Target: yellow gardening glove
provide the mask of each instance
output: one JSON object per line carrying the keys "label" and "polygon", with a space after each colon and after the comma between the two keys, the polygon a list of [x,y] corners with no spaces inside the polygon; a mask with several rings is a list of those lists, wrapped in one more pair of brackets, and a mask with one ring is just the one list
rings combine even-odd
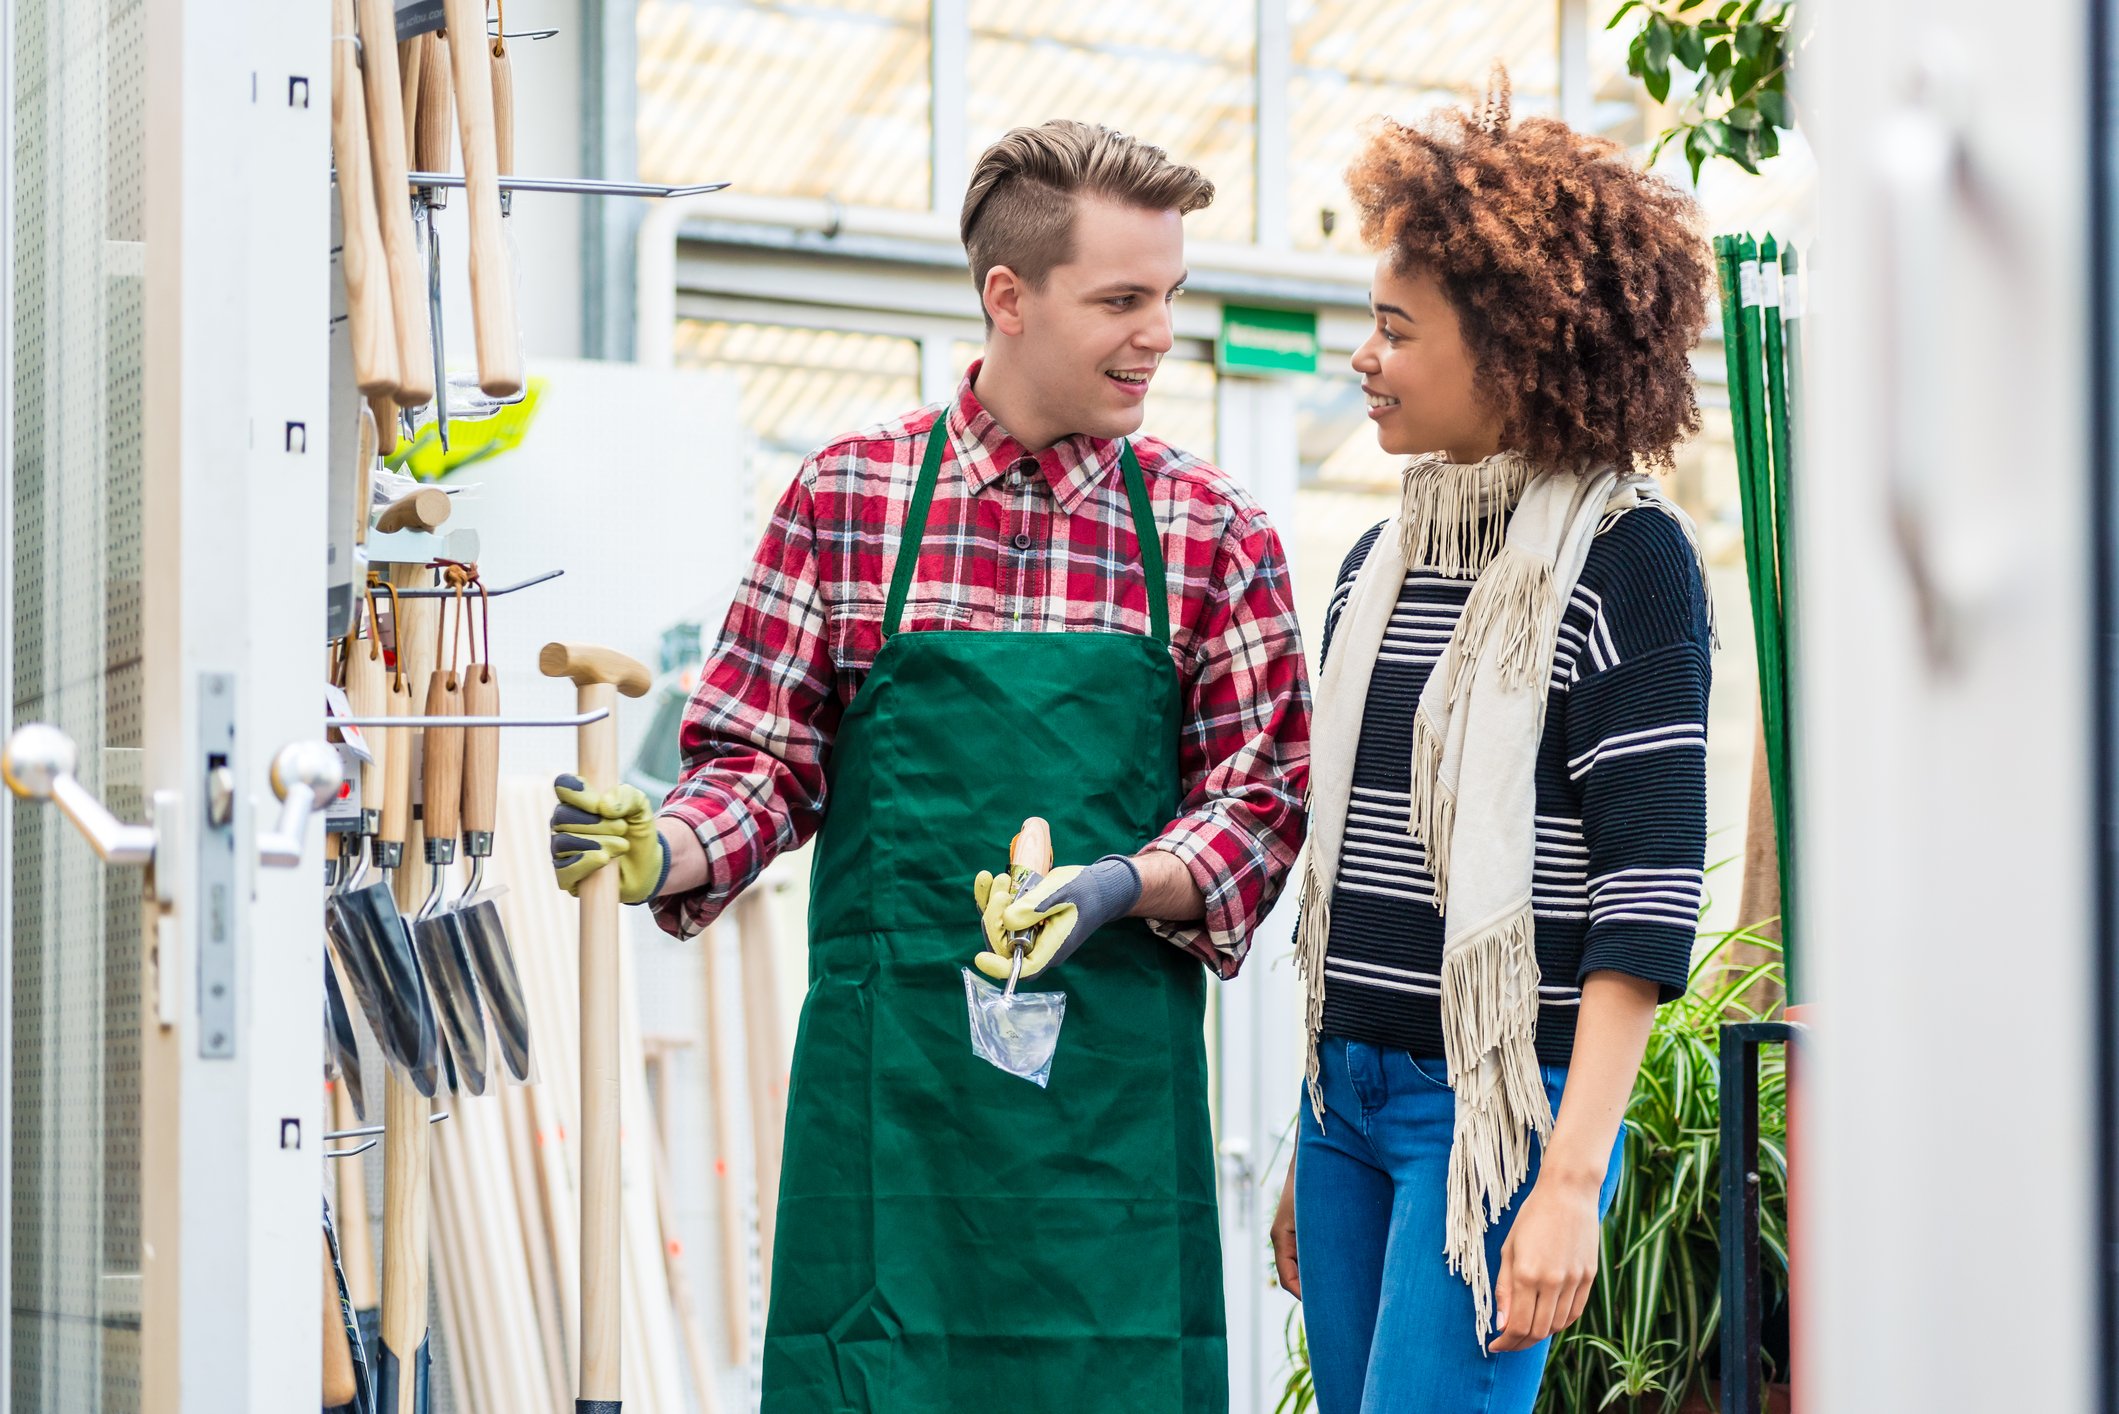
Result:
{"label": "yellow gardening glove", "polygon": [[988,923],[988,950],[975,957],[974,965],[987,976],[1004,982],[1011,974],[1012,960],[1003,941],[1005,934],[1036,929],[1020,974],[1025,980],[1065,961],[1101,926],[1127,914],[1139,900],[1142,886],[1137,866],[1123,856],[1109,855],[1088,866],[1062,866],[1051,871],[1023,895],[1001,909],[998,930]]}
{"label": "yellow gardening glove", "polygon": [[615,860],[617,864],[621,900],[630,905],[653,899],[667,876],[670,860],[667,843],[661,839],[650,800],[636,787],[624,784],[601,794],[590,792],[579,777],[564,774],[554,780],[558,803],[551,817],[551,850],[557,881],[568,894],[576,894],[582,880]]}
{"label": "yellow gardening glove", "polygon": [[982,916],[982,924],[988,947],[996,951],[1004,951],[1001,917],[1003,910],[1014,900],[1013,879],[1008,873],[995,874],[987,871],[980,871],[974,882],[974,898]]}

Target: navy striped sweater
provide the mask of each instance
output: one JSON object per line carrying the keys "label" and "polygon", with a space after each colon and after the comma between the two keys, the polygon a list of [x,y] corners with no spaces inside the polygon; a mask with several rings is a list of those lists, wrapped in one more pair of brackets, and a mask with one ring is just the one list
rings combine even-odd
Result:
{"label": "navy striped sweater", "polygon": [[[1536,1047],[1541,1064],[1569,1063],[1582,979],[1594,970],[1614,970],[1657,982],[1664,1002],[1684,991],[1702,896],[1705,840],[1705,740],[1710,638],[1707,605],[1694,551],[1682,527],[1667,514],[1645,507],[1619,517],[1595,539],[1561,624],[1536,772],[1534,913],[1541,991]],[[1434,1058],[1444,1054],[1438,991],[1444,930],[1422,848],[1407,832],[1413,718],[1419,696],[1459,618],[1473,582],[1415,567],[1406,576],[1368,690],[1326,949],[1323,1032]],[[1323,653],[1327,656],[1353,580],[1384,526],[1363,535],[1342,566],[1326,621]]]}

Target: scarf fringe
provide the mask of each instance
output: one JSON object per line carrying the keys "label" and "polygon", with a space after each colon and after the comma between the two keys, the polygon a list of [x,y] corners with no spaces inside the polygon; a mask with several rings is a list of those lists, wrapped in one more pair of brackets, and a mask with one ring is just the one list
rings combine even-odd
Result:
{"label": "scarf fringe", "polygon": [[1542,692],[1552,667],[1559,617],[1552,562],[1516,545],[1504,548],[1477,582],[1467,601],[1457,633],[1458,653],[1447,685],[1453,705],[1468,690],[1478,665],[1492,657],[1497,662],[1503,687],[1511,691],[1535,688]]}
{"label": "scarf fringe", "polygon": [[1453,464],[1437,453],[1412,460],[1402,476],[1399,522],[1405,563],[1459,578],[1480,574],[1503,548],[1508,517],[1504,512],[1514,505],[1534,474],[1531,464],[1513,453],[1505,453],[1474,465]]}
{"label": "scarf fringe", "polygon": [[1445,743],[1434,722],[1424,710],[1416,710],[1410,784],[1409,834],[1424,847],[1428,869],[1436,888],[1435,910],[1439,913],[1446,913],[1456,806],[1455,794],[1440,778]]}
{"label": "scarf fringe", "polygon": [[1447,954],[1442,974],[1444,1040],[1455,1098],[1455,1122],[1448,1169],[1445,1255],[1451,1270],[1471,1286],[1479,1342],[1484,1348],[1492,1328],[1493,1294],[1484,1236],[1526,1179],[1534,1143],[1542,1148],[1554,1125],[1534,1047],[1539,973],[1536,960],[1532,908],[1528,902]]}
{"label": "scarf fringe", "polygon": [[1307,853],[1300,895],[1297,946],[1297,970],[1305,986],[1305,1022],[1306,1038],[1305,1083],[1309,1102],[1320,1129],[1325,1125],[1318,1051],[1325,996],[1324,962],[1330,930],[1331,890],[1321,878],[1314,853]]}

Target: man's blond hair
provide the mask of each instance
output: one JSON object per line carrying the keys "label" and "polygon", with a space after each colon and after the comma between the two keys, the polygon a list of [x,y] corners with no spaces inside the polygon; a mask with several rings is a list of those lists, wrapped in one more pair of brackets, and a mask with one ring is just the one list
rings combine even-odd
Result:
{"label": "man's blond hair", "polygon": [[1033,288],[1041,288],[1052,270],[1073,257],[1075,198],[1088,194],[1146,210],[1175,210],[1184,216],[1211,204],[1215,186],[1197,168],[1173,162],[1165,151],[1102,125],[1064,119],[1013,129],[987,149],[976,164],[963,203],[959,226],[975,285],[982,297],[987,276],[994,266],[1007,266]]}

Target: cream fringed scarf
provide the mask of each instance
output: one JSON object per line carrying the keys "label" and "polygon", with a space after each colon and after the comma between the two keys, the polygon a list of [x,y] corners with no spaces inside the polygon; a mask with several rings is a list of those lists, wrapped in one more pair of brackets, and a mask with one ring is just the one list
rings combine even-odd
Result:
{"label": "cream fringed scarf", "polygon": [[1599,528],[1620,513],[1650,503],[1687,523],[1647,477],[1603,470],[1540,472],[1515,454],[1505,453],[1470,467],[1427,456],[1407,467],[1400,514],[1379,538],[1354,580],[1318,684],[1312,734],[1309,853],[1302,887],[1298,958],[1307,983],[1308,1091],[1319,1124],[1324,1118],[1317,1063],[1330,909],[1370,677],[1409,567],[1477,578],[1454,633],[1422,691],[1412,744],[1411,833],[1424,846],[1445,923],[1440,1010],[1456,1114],[1448,1177],[1446,1256],[1472,1289],[1482,1348],[1491,1324],[1492,1292],[1483,1236],[1527,1176],[1533,1134],[1542,1145],[1553,1123],[1534,1048],[1539,980],[1531,898],[1534,863],[1535,767],[1559,622]]}

